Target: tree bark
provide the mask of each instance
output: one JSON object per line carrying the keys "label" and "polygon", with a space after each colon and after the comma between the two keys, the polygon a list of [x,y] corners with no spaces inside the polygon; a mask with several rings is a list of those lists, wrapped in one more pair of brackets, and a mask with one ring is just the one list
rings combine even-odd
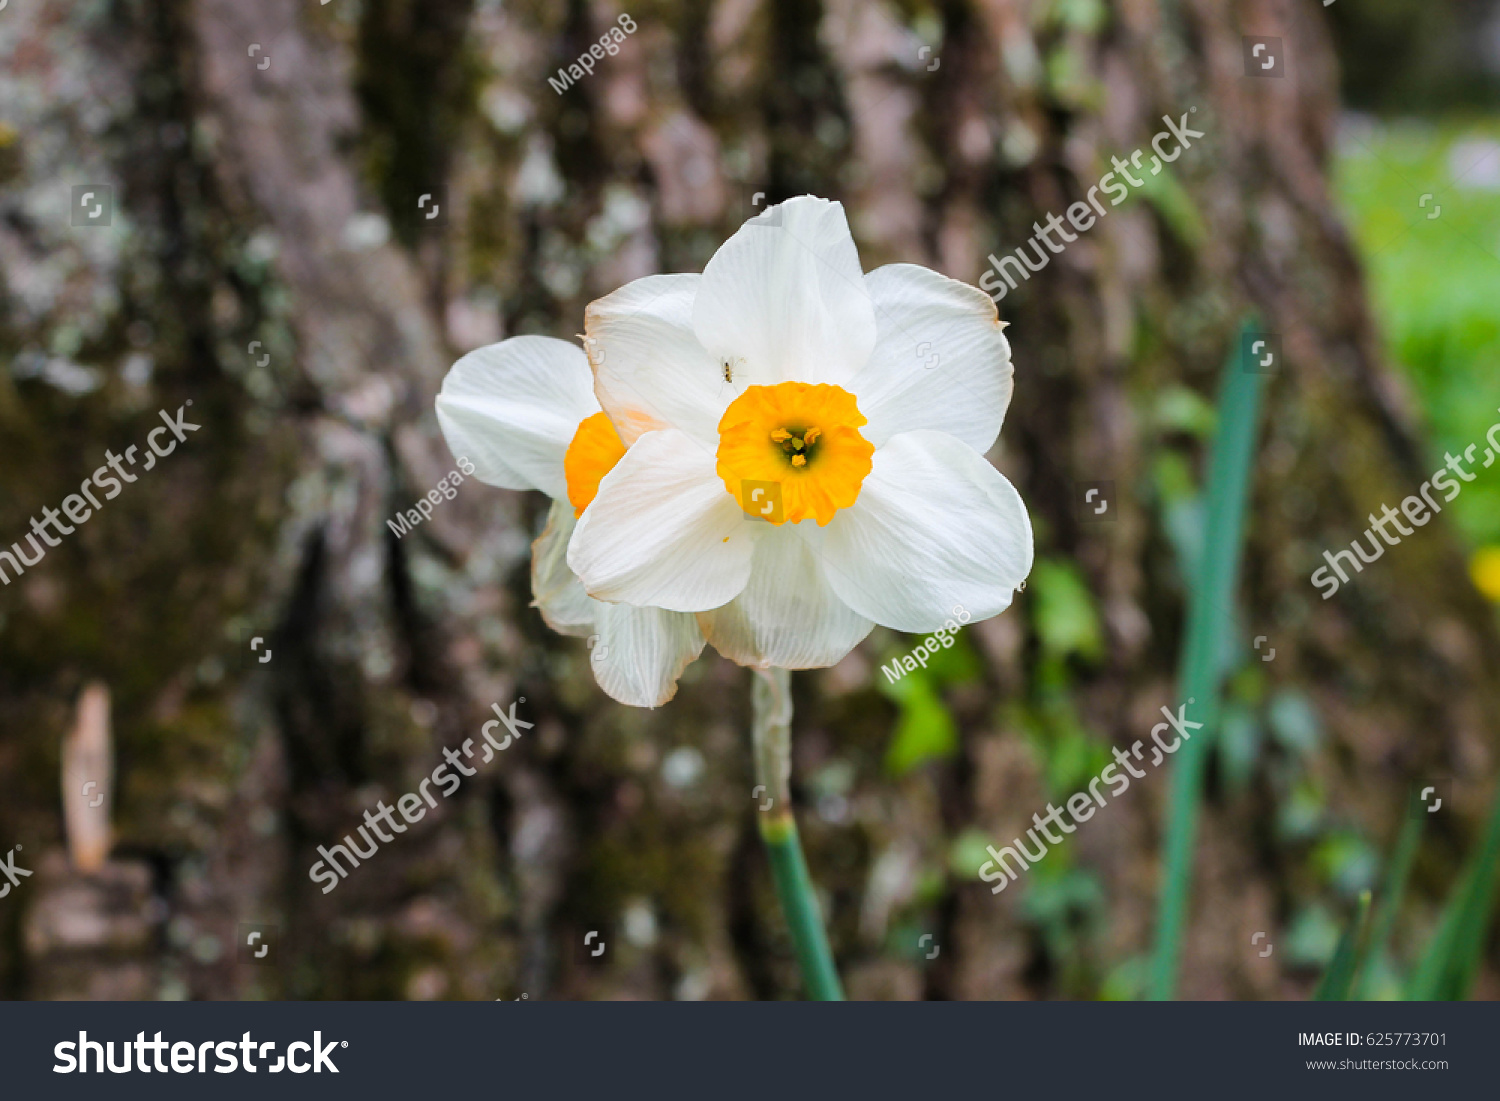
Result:
{"label": "tree bark", "polygon": [[[399,540],[385,524],[454,469],[431,409],[445,370],[467,348],[514,333],[577,334],[588,301],[654,271],[695,271],[758,206],[807,191],[844,201],[865,263],[919,262],[968,282],[1163,129],[1165,115],[1203,132],[1158,186],[1109,214],[1000,303],[1016,362],[1016,394],[994,459],[1028,501],[1045,558],[1077,565],[1101,614],[1105,656],[1065,663],[1074,721],[1098,752],[1141,738],[1171,694],[1185,600],[1155,478],[1173,460],[1201,479],[1202,440],[1162,420],[1162,396],[1184,390],[1212,402],[1221,367],[1249,313],[1282,338],[1286,366],[1270,381],[1242,594],[1240,644],[1267,635],[1276,661],[1244,663],[1259,692],[1294,688],[1316,704],[1326,736],[1301,760],[1267,750],[1247,791],[1216,779],[1204,815],[1182,993],[1190,997],[1307,996],[1313,973],[1263,966],[1249,939],[1312,903],[1339,904],[1307,849],[1270,826],[1292,783],[1318,791],[1321,822],[1387,850],[1413,782],[1451,776],[1458,812],[1428,838],[1397,940],[1400,960],[1422,943],[1485,806],[1495,754],[1497,633],[1442,516],[1325,604],[1307,580],[1315,565],[1429,477],[1417,414],[1382,356],[1359,265],[1328,188],[1337,74],[1323,13],[1275,0],[1079,3],[949,0],[914,26],[887,3],[728,0],[631,13],[638,30],[563,94],[547,83],[618,23],[611,3],[114,1],[15,5],[0,18],[0,349],[13,368],[0,374],[0,533],[8,539],[186,402],[200,429],[0,595],[0,851],[20,842],[39,870],[0,904],[0,993],[13,997],[572,998],[792,998],[800,987],[754,826],[747,673],[706,652],[669,706],[648,713],[615,705],[594,688],[585,645],[550,634],[531,605],[527,561],[543,503],[472,482]],[[966,829],[1004,843],[1047,804],[1044,663],[1032,596],[965,633],[985,664],[979,681],[949,691],[960,751],[897,779],[880,767],[896,712],[877,690],[880,662],[907,643],[880,629],[836,670],[795,676],[793,794],[850,997],[1021,998],[1094,996],[1150,943],[1167,778],[1150,779],[1077,835],[1072,856],[1101,892],[1043,918],[1013,890],[996,899],[949,855]],[[372,809],[411,790],[492,713],[519,700],[533,731],[325,896],[308,869]],[[114,855],[96,877],[69,868],[57,802],[58,748],[85,682],[111,687],[117,778]],[[1272,81],[1244,76],[1241,34],[1282,37],[1289,71]],[[1103,478],[1117,485],[1118,521],[1081,524],[1072,487]],[[113,188],[111,226],[70,225],[72,186]],[[271,962],[235,952],[247,922],[277,927]],[[846,815],[814,813],[815,796],[850,774]],[[930,963],[914,944],[924,932],[942,947]]]}

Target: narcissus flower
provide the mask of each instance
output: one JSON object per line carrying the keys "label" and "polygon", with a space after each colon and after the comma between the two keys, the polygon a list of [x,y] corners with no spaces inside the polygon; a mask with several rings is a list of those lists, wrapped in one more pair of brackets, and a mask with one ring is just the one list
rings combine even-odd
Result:
{"label": "narcissus flower", "polygon": [[864,274],[840,204],[804,195],[741,226],[698,275],[658,275],[635,281],[587,308],[585,343],[599,401],[627,451],[604,472],[573,534],[566,558],[591,597],[694,614],[714,648],[743,665],[797,669],[835,664],[877,624],[905,632],[936,631],[959,605],[978,620],[1003,612],[1032,567],[1033,545],[1030,521],[1017,491],[983,456],[996,440],[1013,389],[1009,350],[993,303],[983,292],[917,266],[896,264]]}
{"label": "narcissus flower", "polygon": [[594,396],[588,362],[578,346],[541,336],[521,336],[471,352],[457,362],[446,377],[436,403],[438,420],[452,453],[470,457],[480,481],[509,490],[540,489],[553,499],[546,528],[533,545],[532,579],[534,599],[549,627],[565,635],[598,636],[590,651],[597,683],[615,700],[637,706],[657,706],[674,696],[679,675],[701,651],[705,640],[693,616],[656,607],[609,603],[588,596],[564,558],[578,516],[586,513],[602,479],[627,450]]}

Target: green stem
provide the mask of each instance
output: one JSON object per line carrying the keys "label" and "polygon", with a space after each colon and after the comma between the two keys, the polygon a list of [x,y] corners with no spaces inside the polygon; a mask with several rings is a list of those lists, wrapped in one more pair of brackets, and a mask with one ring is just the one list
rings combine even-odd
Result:
{"label": "green stem", "polygon": [[789,674],[785,669],[756,670],[752,690],[752,729],[758,798],[762,809],[759,829],[766,847],[778,896],[789,927],[797,959],[809,996],[815,1000],[842,1001],[844,997],[792,813],[789,788],[791,703]]}

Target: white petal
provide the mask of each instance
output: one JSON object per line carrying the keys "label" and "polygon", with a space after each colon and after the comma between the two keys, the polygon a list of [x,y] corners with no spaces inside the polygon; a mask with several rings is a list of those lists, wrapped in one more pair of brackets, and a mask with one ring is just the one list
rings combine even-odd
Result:
{"label": "white petal", "polygon": [[705,641],[694,616],[667,610],[595,601],[598,640],[590,648],[590,660],[598,685],[617,702],[633,706],[656,707],[675,696],[678,678],[701,651]]}
{"label": "white petal", "polygon": [[436,402],[437,419],[453,454],[473,461],[479,481],[507,489],[539,489],[555,499],[567,499],[563,458],[581,421],[599,411],[587,359],[579,348],[562,340],[539,336],[519,336],[469,352],[448,372]]}
{"label": "white petal", "polygon": [[582,637],[594,633],[595,615],[600,604],[588,596],[581,583],[566,562],[567,547],[575,527],[574,508],[565,500],[553,500],[546,528],[533,545],[532,570],[533,601],[552,630],[562,634]]}
{"label": "white petal", "polygon": [[926,430],[897,435],[875,452],[872,469],[854,506],[837,513],[824,534],[823,551],[826,574],[836,593],[854,610],[884,626],[906,632],[934,631],[961,608],[976,621],[998,614],[1011,604],[1013,593],[1030,572],[1033,558],[1033,532],[1024,504],[1013,486],[973,448],[943,433]]}
{"label": "white petal", "polygon": [[878,324],[878,338],[869,363],[850,383],[859,407],[870,423],[860,431],[878,448],[897,433],[922,429],[942,430],[964,442],[982,456],[994,444],[1013,390],[1010,352],[994,302],[980,290],[916,265],[894,264],[879,268],[865,276]]}
{"label": "white petal", "polygon": [[628,447],[643,432],[674,426],[717,448],[717,426],[724,408],[741,390],[724,381],[721,364],[699,343],[693,329],[693,305],[701,277],[695,274],[655,275],[634,281],[590,305],[585,312],[585,348],[594,371],[596,395]]}
{"label": "white petal", "polygon": [[534,600],[550,628],[563,634],[591,638],[589,649],[590,663],[598,684],[616,701],[633,706],[655,707],[670,700],[675,693],[677,679],[701,651],[705,640],[693,615],[605,602],[590,598],[566,562],[566,551],[575,526],[572,506],[565,501],[553,501],[546,529],[534,544],[532,574]]}
{"label": "white petal", "polygon": [[715,357],[732,359],[748,384],[772,385],[785,381],[845,385],[866,362],[875,343],[876,323],[855,247],[841,204],[804,195],[778,205],[744,224],[712,257],[704,270],[694,305],[693,324],[700,343]]}
{"label": "white petal", "polygon": [[568,561],[592,597],[684,612],[703,611],[723,605],[740,593],[749,578],[755,522],[748,519],[716,473],[715,455],[679,430],[665,430],[642,435],[601,482],[598,494],[579,521],[568,551]]}
{"label": "white petal", "polygon": [[724,607],[698,614],[705,636],[720,654],[742,665],[794,669],[820,668],[836,664],[873,630],[874,623],[852,611],[835,594],[824,575],[817,546],[821,534],[813,522],[769,528],[756,543],[749,583],[741,594]]}

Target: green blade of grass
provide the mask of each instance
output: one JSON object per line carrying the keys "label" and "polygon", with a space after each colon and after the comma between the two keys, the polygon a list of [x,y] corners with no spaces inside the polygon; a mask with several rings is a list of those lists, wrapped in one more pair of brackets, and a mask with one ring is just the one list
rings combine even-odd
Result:
{"label": "green blade of grass", "polygon": [[1165,848],[1163,888],[1152,960],[1150,995],[1156,1001],[1175,996],[1182,938],[1190,892],[1193,852],[1206,756],[1217,723],[1222,670],[1219,659],[1220,618],[1232,603],[1240,561],[1262,393],[1262,374],[1245,368],[1242,357],[1246,335],[1257,330],[1254,318],[1246,320],[1225,365],[1219,405],[1219,420],[1210,460],[1203,550],[1191,583],[1187,633],[1180,667],[1179,690],[1186,701],[1188,719],[1204,725],[1180,750],[1172,775]]}
{"label": "green blade of grass", "polygon": [[1366,941],[1365,933],[1370,909],[1371,893],[1367,890],[1361,892],[1355,916],[1341,937],[1330,965],[1313,996],[1316,1001],[1338,1001],[1349,1000],[1352,987],[1363,956],[1362,947]]}
{"label": "green blade of grass", "polygon": [[1495,902],[1497,866],[1500,862],[1500,794],[1498,792],[1481,843],[1462,876],[1446,908],[1438,930],[1410,981],[1406,992],[1408,1000],[1461,1000],[1466,999],[1481,964],[1485,939]]}
{"label": "green blade of grass", "polygon": [[1386,952],[1406,889],[1415,855],[1419,845],[1426,816],[1414,792],[1408,804],[1406,815],[1380,889],[1380,902],[1374,912],[1366,957],[1359,965],[1360,976],[1357,984],[1358,996],[1361,1000],[1369,998],[1373,990],[1372,972],[1365,966],[1366,962],[1379,960]]}

